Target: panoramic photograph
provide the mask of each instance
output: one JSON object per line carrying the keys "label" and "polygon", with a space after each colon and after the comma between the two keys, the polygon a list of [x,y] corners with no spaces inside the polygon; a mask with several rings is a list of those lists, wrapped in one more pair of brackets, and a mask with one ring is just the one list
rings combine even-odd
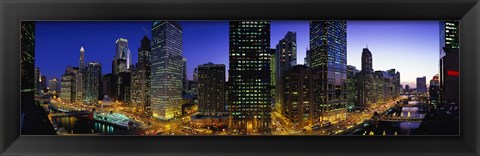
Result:
{"label": "panoramic photograph", "polygon": [[459,97],[459,21],[345,21],[339,20],[255,21],[151,21],[21,21],[21,135],[87,135],[184,136],[229,136],[233,135],[254,136],[272,135],[277,136],[325,136],[329,135],[348,136],[460,136]]}

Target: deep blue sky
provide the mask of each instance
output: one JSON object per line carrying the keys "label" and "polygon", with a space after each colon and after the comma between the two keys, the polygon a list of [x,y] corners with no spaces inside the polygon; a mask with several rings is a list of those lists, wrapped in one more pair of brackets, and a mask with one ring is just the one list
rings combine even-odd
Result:
{"label": "deep blue sky", "polygon": [[[373,56],[373,66],[375,70],[384,70],[395,68],[400,71],[403,84],[415,85],[416,77],[427,76],[427,82],[438,72],[439,36],[438,21],[347,21],[347,64],[356,66],[360,70],[361,51],[367,44]],[[103,75],[111,72],[111,62],[115,54],[115,40],[120,37],[129,39],[129,47],[132,53],[132,63],[137,62],[138,47],[143,36],[147,35],[151,39],[151,22],[145,21],[101,22],[96,21],[88,22],[61,22],[45,21],[36,23],[36,66],[39,67],[42,75],[47,75],[47,79],[60,78],[67,65],[78,66],[79,50],[82,45],[85,49],[85,62],[98,61],[102,64]],[[224,64],[228,67],[228,21],[187,21],[181,23],[183,27],[183,54],[187,59],[187,78],[192,79],[193,70],[197,65],[209,62]],[[271,45],[273,49],[278,42],[288,31],[297,32],[297,64],[304,64],[305,51],[308,46],[309,36],[308,21],[271,21]]]}

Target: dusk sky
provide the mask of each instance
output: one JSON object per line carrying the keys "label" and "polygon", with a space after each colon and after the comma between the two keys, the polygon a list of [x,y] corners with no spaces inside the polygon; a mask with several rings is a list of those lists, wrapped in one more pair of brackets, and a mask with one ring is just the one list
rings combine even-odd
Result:
{"label": "dusk sky", "polygon": [[[433,75],[437,74],[439,69],[439,21],[347,21],[347,64],[355,66],[360,70],[361,66],[361,52],[367,45],[373,56],[373,70],[386,70],[394,68],[400,71],[402,84],[408,84],[413,88],[417,77],[426,76],[428,84]],[[136,63],[141,39],[146,35],[151,39],[151,21],[143,21],[100,22],[96,21],[88,22],[84,21],[74,22],[70,21],[65,22],[42,21],[44,22],[36,22],[35,65],[39,67],[42,75],[46,75],[48,79],[56,78],[60,79],[68,65],[79,66],[79,50],[82,45],[85,50],[85,62],[97,61],[102,64],[103,74],[111,73],[111,63],[115,54],[115,40],[121,37],[128,39],[129,48],[132,53],[132,63]],[[210,62],[218,64],[226,64],[228,73],[228,21],[188,21],[180,23],[183,27],[183,56],[187,58],[187,79],[192,79],[193,69],[198,65]],[[306,50],[309,44],[309,30],[308,21],[271,21],[271,47],[274,48],[280,39],[289,31],[297,32],[297,64],[303,64]]]}

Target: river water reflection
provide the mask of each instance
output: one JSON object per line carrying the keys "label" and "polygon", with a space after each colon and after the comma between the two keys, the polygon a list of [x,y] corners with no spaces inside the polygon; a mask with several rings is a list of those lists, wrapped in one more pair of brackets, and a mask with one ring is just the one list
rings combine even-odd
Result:
{"label": "river water reflection", "polygon": [[[351,134],[356,135],[411,135],[411,134],[414,130],[419,128],[421,122],[403,122],[383,121],[379,121],[377,126],[375,125],[369,125],[360,129]],[[402,108],[401,112],[398,112],[399,114],[393,112],[389,115],[399,116],[410,117],[419,117],[423,118],[426,114],[420,107],[412,106],[408,106]],[[410,101],[414,103],[408,103],[411,104],[417,104],[416,102],[412,101]]]}
{"label": "river water reflection", "polygon": [[109,134],[113,133],[127,130],[127,128],[123,127],[95,121],[89,119],[85,117],[79,116],[62,116],[60,117],[52,117],[53,122],[56,124],[59,129],[60,134],[61,133],[68,134]]}

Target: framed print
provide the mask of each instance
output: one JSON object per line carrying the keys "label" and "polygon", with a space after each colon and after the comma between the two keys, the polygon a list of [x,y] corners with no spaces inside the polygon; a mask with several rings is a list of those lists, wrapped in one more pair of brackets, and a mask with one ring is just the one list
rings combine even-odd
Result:
{"label": "framed print", "polygon": [[479,7],[476,1],[367,1],[363,2],[341,1],[165,1],[1,1],[1,90],[1,148],[4,155],[36,155],[67,154],[90,155],[100,154],[127,155],[169,155],[173,154],[190,155],[279,155],[283,154],[310,155],[324,154],[343,155],[363,154],[368,155],[425,155],[478,155],[478,34]]}

